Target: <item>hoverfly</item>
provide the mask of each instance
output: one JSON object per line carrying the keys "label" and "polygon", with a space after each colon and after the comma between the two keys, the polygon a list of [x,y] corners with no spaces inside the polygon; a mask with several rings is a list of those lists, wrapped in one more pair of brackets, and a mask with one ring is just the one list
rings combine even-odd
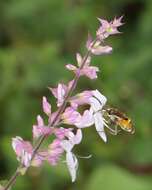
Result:
{"label": "hoverfly", "polygon": [[132,134],[135,132],[135,128],[133,126],[131,119],[127,117],[124,113],[120,112],[118,109],[112,108],[108,108],[103,111],[107,114],[106,115],[107,119],[110,123],[111,124],[115,125],[115,129],[110,128],[107,124],[106,126],[112,133],[112,134],[116,135],[121,131],[118,128],[118,126],[123,130],[128,132]]}

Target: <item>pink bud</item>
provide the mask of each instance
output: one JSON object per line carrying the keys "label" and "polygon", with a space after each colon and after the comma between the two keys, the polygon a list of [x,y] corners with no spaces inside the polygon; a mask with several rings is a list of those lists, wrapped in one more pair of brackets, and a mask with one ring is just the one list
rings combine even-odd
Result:
{"label": "pink bud", "polygon": [[43,99],[42,104],[44,113],[46,113],[49,117],[51,113],[51,106],[48,102],[46,98],[47,97],[43,97]]}
{"label": "pink bud", "polygon": [[17,159],[26,167],[28,167],[30,164],[31,159],[33,150],[32,144],[31,146],[30,142],[26,141],[25,141],[20,137],[15,137],[17,138],[12,138],[12,146],[17,156]]}
{"label": "pink bud", "polygon": [[44,122],[42,117],[39,115],[38,114],[37,119],[38,126],[44,126]]}

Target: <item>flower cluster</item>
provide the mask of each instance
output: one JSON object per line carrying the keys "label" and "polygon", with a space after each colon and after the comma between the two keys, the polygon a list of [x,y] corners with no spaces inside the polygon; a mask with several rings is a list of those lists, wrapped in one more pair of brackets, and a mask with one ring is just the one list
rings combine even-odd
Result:
{"label": "flower cluster", "polygon": [[[40,167],[46,160],[51,166],[57,165],[61,157],[65,152],[66,162],[73,183],[76,178],[76,172],[78,168],[78,160],[76,156],[73,152],[74,146],[79,144],[82,140],[82,132],[83,128],[91,127],[95,126],[95,129],[103,141],[107,143],[107,137],[105,132],[105,128],[107,125],[106,121],[104,117],[104,107],[108,99],[101,93],[97,89],[93,90],[86,90],[71,97],[71,91],[76,83],[76,82],[80,76],[85,76],[91,79],[96,79],[99,68],[95,66],[91,66],[91,61],[92,55],[99,55],[108,54],[112,52],[112,47],[105,45],[104,41],[108,36],[119,33],[117,28],[122,25],[121,21],[122,17],[121,17],[110,22],[99,18],[100,24],[101,24],[96,33],[96,37],[94,40],[89,33],[88,39],[86,43],[87,53],[84,57],[77,53],[76,56],[77,66],[71,64],[67,64],[66,68],[74,73],[76,79],[73,80],[66,84],[59,83],[56,88],[49,88],[53,96],[56,98],[58,110],[56,112],[52,112],[51,105],[48,101],[46,97],[43,97],[42,102],[42,108],[48,119],[48,123],[46,125],[43,119],[39,114],[37,117],[37,123],[33,125],[33,142],[38,142],[43,138],[53,138],[53,141],[45,147],[41,147],[35,151],[35,146],[33,146],[31,142],[25,141],[20,137],[16,137],[12,139],[12,145],[17,157],[17,159],[21,164],[23,168],[27,168],[30,166]],[[79,111],[79,107],[84,105],[88,105],[88,109],[85,109],[82,114]],[[72,126],[76,126],[69,128],[63,128],[61,124],[66,124]]]}

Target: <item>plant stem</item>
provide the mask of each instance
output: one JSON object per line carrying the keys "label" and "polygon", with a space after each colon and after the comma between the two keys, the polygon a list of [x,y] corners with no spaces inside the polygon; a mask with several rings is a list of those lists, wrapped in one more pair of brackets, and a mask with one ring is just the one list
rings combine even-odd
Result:
{"label": "plant stem", "polygon": [[16,181],[16,179],[20,174],[20,172],[18,170],[19,167],[18,167],[8,182],[5,187],[4,190],[8,190]]}
{"label": "plant stem", "polygon": [[[80,66],[78,74],[75,75],[72,86],[71,87],[66,93],[65,98],[63,103],[59,108],[57,113],[56,116],[52,122],[48,124],[48,127],[53,127],[58,120],[65,109],[69,98],[72,94],[74,90],[76,87],[78,81],[80,77],[80,73],[84,66],[87,60],[91,53],[91,52],[89,49],[83,59],[81,66]],[[22,166],[23,165],[19,166],[8,182],[4,188],[4,190],[8,190],[12,185],[14,185],[15,182],[17,177],[21,174],[19,170],[20,167],[24,167]],[[41,136],[37,144],[35,145],[31,159],[31,163],[41,145],[45,139],[47,137],[44,135],[42,136]],[[95,39],[90,48],[91,49],[95,44],[97,40],[98,39]]]}

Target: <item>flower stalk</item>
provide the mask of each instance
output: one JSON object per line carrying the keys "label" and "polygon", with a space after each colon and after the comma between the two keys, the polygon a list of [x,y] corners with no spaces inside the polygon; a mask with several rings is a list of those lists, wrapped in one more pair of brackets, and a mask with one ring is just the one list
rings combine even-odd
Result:
{"label": "flower stalk", "polygon": [[[104,128],[107,124],[106,124],[101,111],[106,103],[107,99],[97,90],[85,91],[77,95],[72,97],[72,95],[77,85],[79,79],[82,75],[86,76],[91,79],[96,79],[97,77],[98,67],[90,66],[91,56],[94,55],[99,55],[108,54],[112,52],[112,47],[108,46],[104,46],[104,39],[111,35],[118,33],[117,27],[122,25],[121,21],[122,17],[121,17],[109,23],[107,21],[100,19],[101,25],[97,31],[96,37],[93,41],[91,36],[89,35],[86,45],[87,49],[86,55],[82,58],[80,54],[77,54],[77,59],[78,67],[74,66],[70,64],[66,66],[68,70],[74,71],[75,77],[67,86],[63,84],[59,84],[56,89],[50,89],[58,101],[57,105],[58,109],[55,113],[51,113],[51,105],[47,101],[47,100],[44,96],[43,101],[43,111],[47,114],[48,118],[48,124],[49,125],[45,126],[42,118],[38,115],[37,120],[38,124],[33,126],[33,138],[37,139],[37,142],[33,148],[32,143],[25,141],[20,137],[13,138],[12,145],[15,151],[17,158],[20,163],[17,169],[3,189],[3,190],[7,190],[12,187],[15,183],[18,176],[24,175],[30,166],[34,166],[38,167],[42,165],[43,161],[48,161],[52,166],[57,164],[61,154],[66,153],[66,161],[73,183],[76,178],[76,173],[78,166],[78,161],[75,155],[71,152],[74,146],[80,143],[82,139],[82,130],[83,128],[92,126],[94,124],[97,131],[101,138],[106,142],[107,140]],[[51,135],[55,135],[54,141],[44,151],[40,150],[40,148],[45,139]],[[71,128],[66,129],[58,126],[59,123],[65,123],[70,125],[74,125],[78,128],[76,134],[73,133]],[[89,110],[85,110],[83,114],[78,113],[77,108],[81,105],[85,104],[89,104],[90,108]],[[71,107],[67,107],[67,103],[71,103]],[[82,95],[85,93],[85,96]]]}
{"label": "flower stalk", "polygon": [[[72,94],[74,90],[76,87],[78,81],[80,77],[80,73],[81,72],[77,73],[79,74],[76,74],[72,85],[70,90],[68,91],[64,101],[60,108],[59,108],[56,116],[52,122],[52,123],[49,124],[48,127],[53,127],[53,126],[61,115],[65,108],[68,101],[68,100]],[[22,169],[22,165],[20,165],[16,170],[15,172],[10,179],[4,188],[4,190],[8,190],[11,186],[13,186],[15,182],[17,177],[22,174],[20,172],[20,166]],[[42,135],[38,142],[35,146],[33,150],[33,153],[31,159],[31,163],[34,157],[41,145],[44,141],[46,137],[44,134],[43,137]],[[90,55],[90,50],[88,50],[83,60],[82,64],[80,68],[80,72],[81,71],[83,68],[87,59]],[[95,39],[92,45],[92,49],[95,44],[97,40],[98,39]]]}

